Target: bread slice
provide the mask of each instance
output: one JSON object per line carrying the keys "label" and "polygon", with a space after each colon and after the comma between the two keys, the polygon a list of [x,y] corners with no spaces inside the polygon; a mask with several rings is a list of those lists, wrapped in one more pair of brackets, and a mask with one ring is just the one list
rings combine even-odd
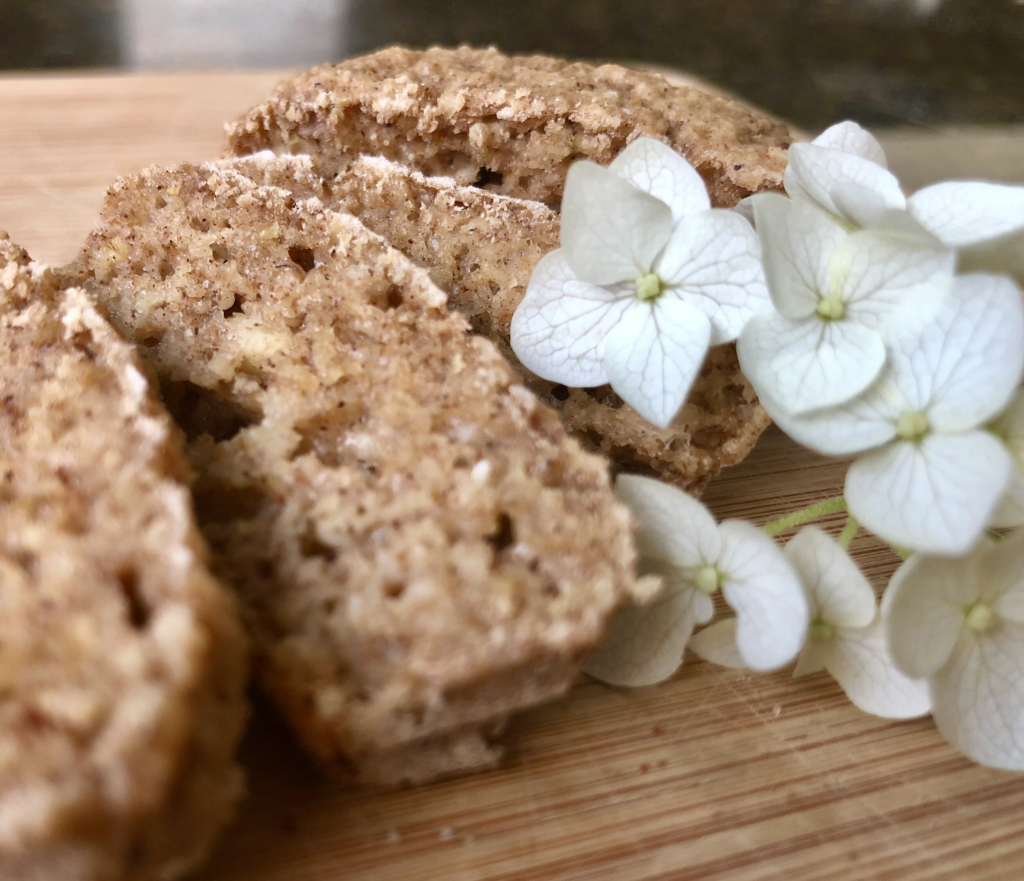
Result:
{"label": "bread slice", "polygon": [[378,157],[360,157],[330,181],[317,178],[308,157],[281,157],[265,152],[238,162],[237,168],[260,183],[284,187],[303,197],[317,196],[330,208],[354,215],[429,273],[434,283],[449,293],[449,304],[467,317],[474,331],[491,339],[531,390],[560,415],[563,422],[584,447],[612,457],[618,468],[650,472],[697,495],[720,469],[740,462],[750,451],[770,421],[739,367],[734,344],[713,348],[683,408],[671,427],[660,429],[643,419],[608,387],[574,390],[538,378],[519,363],[509,343],[511,319],[540,257],[559,246],[559,217],[545,205],[460,186],[448,178],[428,177]]}
{"label": "bread slice", "polygon": [[242,789],[242,774],[233,757],[246,714],[246,647],[233,599],[209,574],[186,487],[187,469],[176,429],[151,392],[133,348],[121,340],[80,289],[58,291],[55,277],[0,233],[0,876],[6,881],[172,879],[202,860],[233,810]]}
{"label": "bread slice", "polygon": [[781,187],[791,135],[785,126],[733,100],[691,87],[671,85],[658,74],[630,70],[614,65],[595,66],[539,56],[509,58],[498,51],[465,48],[417,50],[394,48],[314,69],[280,85],[272,97],[229,127],[229,152],[238,156],[270,149],[277,153],[311,154],[319,172],[330,177],[359,154],[381,155],[429,175],[451,176],[459,183],[558,207],[570,162],[586,157],[606,166],[631,140],[643,135],[661,140],[685,156],[705,178],[714,206],[730,207],[749,194]]}
{"label": "bread slice", "polygon": [[494,765],[500,754],[489,738],[510,712],[564,693],[620,603],[644,593],[635,580],[630,518],[612,495],[605,462],[582,452],[555,417],[524,388],[490,342],[473,334],[426,275],[356,220],[279,188],[260,186],[227,165],[150,170],[113,186],[99,226],[68,273],[103,303],[124,335],[138,343],[161,380],[166,400],[189,437],[200,521],[219,559],[219,570],[241,593],[256,648],[259,677],[313,755],[331,772],[373,783],[413,782]]}

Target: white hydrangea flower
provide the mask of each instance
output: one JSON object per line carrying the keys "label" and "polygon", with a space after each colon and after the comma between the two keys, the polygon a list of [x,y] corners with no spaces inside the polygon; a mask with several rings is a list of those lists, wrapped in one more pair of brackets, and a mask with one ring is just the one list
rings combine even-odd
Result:
{"label": "white hydrangea flower", "polygon": [[980,764],[1010,770],[1024,771],[1024,625],[1024,532],[998,543],[986,537],[967,558],[952,559],[915,555],[896,572],[882,603],[888,645],[897,666],[909,677],[927,679],[934,718],[940,731],[953,746]]}
{"label": "white hydrangea flower", "polygon": [[787,194],[794,200],[809,203],[825,211],[848,228],[869,228],[882,222],[890,212],[906,210],[907,203],[896,177],[888,171],[884,152],[878,141],[855,122],[843,122],[829,128],[809,144],[797,143],[789,147],[787,168],[784,175],[784,184]]}
{"label": "white hydrangea flower", "polygon": [[921,225],[949,247],[959,249],[961,270],[966,271],[978,270],[1009,273],[1024,286],[1024,186],[1013,186],[993,183],[948,181],[929,186],[915,193],[908,201],[908,211]]}
{"label": "white hydrangea flower", "polygon": [[989,426],[990,430],[1003,441],[1012,456],[1013,466],[1009,485],[990,522],[990,526],[1001,527],[1024,526],[1024,390],[1018,390],[1007,409]]}
{"label": "white hydrangea flower", "polygon": [[638,522],[636,538],[642,573],[662,576],[663,589],[650,605],[630,607],[614,620],[607,640],[591,660],[586,671],[597,679],[617,685],[636,686],[653,684],[671,676],[681,665],[685,647],[696,624],[706,623],[713,615],[712,595],[721,587],[726,602],[737,612],[738,627],[733,630],[733,643],[747,667],[757,670],[773,670],[793,660],[802,645],[808,622],[807,601],[798,579],[779,547],[759,529],[742,521],[724,521],[720,526],[702,504],[675,487],[647,478],[622,474],[616,481],[616,493],[631,509]]}
{"label": "white hydrangea flower", "polygon": [[753,315],[742,332],[737,349],[741,366],[759,394],[769,397],[795,415],[847,402],[874,382],[886,360],[886,340],[917,328],[934,316],[953,284],[956,255],[928,237],[894,229],[851,232],[816,207],[772,193],[754,197],[753,208],[763,253],[766,280],[775,310]]}
{"label": "white hydrangea flower", "polygon": [[807,643],[799,656],[793,676],[797,677],[825,670],[833,676],[853,703],[864,712],[886,718],[911,718],[927,714],[931,708],[926,683],[909,679],[896,669],[888,652],[873,590],[859,569],[844,549],[819,528],[807,527],[787,544],[784,553],[797,572],[808,594],[811,612]]}
{"label": "white hydrangea flower", "polygon": [[1013,465],[1009,451],[984,425],[1005,409],[1024,372],[1024,305],[1015,285],[1006,277],[976,274],[959,277],[938,316],[922,332],[891,343],[888,363],[877,381],[858,398],[840,407],[795,417],[766,397],[762,401],[783,430],[798,442],[825,455],[863,454],[848,470],[844,494],[852,513],[868,528],[890,543],[938,555],[960,555],[973,547],[1007,487]]}
{"label": "white hydrangea flower", "polygon": [[571,387],[593,387],[609,383],[622,398],[655,426],[667,427],[680,409],[711,345],[734,341],[751,314],[768,306],[758,240],[749,224],[733,212],[712,209],[704,182],[684,158],[660,142],[643,137],[633,142],[607,169],[588,161],[577,162],[569,169],[562,205],[561,248],[543,257],[511,322],[511,345],[520,361],[538,376]]}

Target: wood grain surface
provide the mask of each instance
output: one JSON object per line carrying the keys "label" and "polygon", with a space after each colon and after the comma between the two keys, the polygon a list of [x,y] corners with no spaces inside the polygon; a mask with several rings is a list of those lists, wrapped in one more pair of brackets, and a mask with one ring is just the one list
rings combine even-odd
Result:
{"label": "wood grain surface", "polygon": [[[260,702],[243,751],[251,793],[200,881],[529,881],[533,879],[879,879],[1024,879],[1024,778],[974,766],[943,743],[929,720],[891,724],[859,713],[824,674],[793,681],[787,673],[757,676],[714,668],[690,658],[673,682],[647,690],[621,691],[584,681],[564,701],[520,715],[507,729],[508,761],[499,771],[413,790],[385,793],[345,790],[319,779],[268,708]],[[117,175],[152,163],[213,157],[222,144],[221,124],[269,92],[277,74],[0,78],[0,226],[44,261],[69,260],[91,226],[105,187]],[[844,466],[803,452],[771,429],[747,462],[716,479],[705,497],[717,514],[761,521],[840,491]],[[1024,179],[1024,138],[1019,131],[893,132],[884,134],[896,172],[919,184],[948,175]],[[898,560],[863,533],[852,545],[855,556],[880,591]]]}

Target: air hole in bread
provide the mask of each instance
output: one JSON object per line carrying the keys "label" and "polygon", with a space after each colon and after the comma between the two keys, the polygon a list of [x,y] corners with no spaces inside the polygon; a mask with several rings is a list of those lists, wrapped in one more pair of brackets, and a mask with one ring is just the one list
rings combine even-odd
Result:
{"label": "air hole in bread", "polygon": [[95,340],[89,330],[81,330],[74,334],[72,341],[74,347],[80,351],[90,361],[95,361],[98,354]]}
{"label": "air hole in bread", "polygon": [[227,246],[219,242],[215,242],[210,247],[211,257],[215,262],[223,264],[229,262],[231,259],[231,254]]}
{"label": "air hole in bread", "polygon": [[309,272],[315,267],[316,263],[314,252],[311,249],[299,246],[291,246],[288,250],[289,259],[305,273]]}
{"label": "air hole in bread", "polygon": [[242,305],[245,300],[236,294],[233,299],[232,304],[226,309],[223,312],[224,317],[229,319],[234,316],[242,312]]}
{"label": "air hole in bread", "polygon": [[329,467],[339,467],[342,463],[342,441],[344,436],[362,417],[362,407],[357,403],[340,402],[335,408],[303,422],[296,424],[296,430],[300,437],[300,441],[294,453],[294,459],[313,451],[321,463]]}
{"label": "air hole in bread", "polygon": [[393,600],[401,599],[405,591],[405,584],[398,581],[394,581],[384,584],[384,593],[387,598]]}
{"label": "air hole in bread", "polygon": [[[194,490],[195,504],[197,518],[203,526],[213,524],[255,519],[271,501],[266,494],[254,487],[234,487],[223,484],[209,485],[200,483]],[[273,575],[272,565],[263,561],[256,566],[259,570],[266,564]]]}
{"label": "air hole in bread", "polygon": [[610,385],[605,385],[598,387],[584,389],[584,392],[590,397],[602,405],[614,410],[620,409],[624,405],[624,401],[613,391]]}
{"label": "air hole in bread", "polygon": [[138,343],[148,349],[152,349],[158,346],[162,340],[163,336],[162,332],[158,331],[155,331],[148,334],[142,339]]}
{"label": "air hole in bread", "polygon": [[303,557],[310,558],[320,558],[329,563],[335,561],[337,554],[337,550],[323,541],[316,532],[315,524],[309,522],[299,538],[299,550]]}
{"label": "air hole in bread", "polygon": [[189,220],[189,225],[196,231],[204,233],[209,232],[210,228],[209,218],[192,216]]}
{"label": "air hole in bread", "polygon": [[388,309],[395,309],[400,307],[403,302],[403,297],[400,289],[396,286],[392,286],[388,291],[386,298],[386,304]]}
{"label": "air hole in bread", "polygon": [[162,393],[166,405],[190,441],[207,434],[219,443],[230,440],[245,428],[260,423],[263,414],[241,407],[213,390],[203,388],[187,381],[163,383]]}
{"label": "air hole in bread", "polygon": [[126,604],[129,620],[133,628],[137,630],[143,630],[147,627],[150,617],[150,610],[142,597],[137,570],[132,565],[120,570],[117,574],[118,583]]}
{"label": "air hole in bread", "polygon": [[513,521],[507,513],[502,512],[498,518],[497,525],[495,531],[486,538],[497,554],[514,544],[515,538]]}
{"label": "air hole in bread", "polygon": [[569,389],[564,385],[559,384],[553,387],[551,394],[552,397],[559,401],[563,401],[567,400],[569,396]]}
{"label": "air hole in bread", "polygon": [[485,189],[489,187],[501,187],[504,177],[502,173],[494,171],[486,167],[481,167],[473,185],[478,188]]}
{"label": "air hole in bread", "polygon": [[473,315],[470,319],[470,324],[473,332],[478,335],[487,336],[491,335],[492,326],[492,322],[490,314],[486,312],[482,312]]}

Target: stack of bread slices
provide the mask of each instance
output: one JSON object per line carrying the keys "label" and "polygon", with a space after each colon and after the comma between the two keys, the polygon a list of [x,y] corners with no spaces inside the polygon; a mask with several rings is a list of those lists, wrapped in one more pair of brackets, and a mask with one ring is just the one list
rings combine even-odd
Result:
{"label": "stack of bread slices", "polygon": [[768,423],[728,346],[713,351],[685,409],[667,430],[648,425],[609,389],[570,390],[530,375],[509,347],[509,323],[538,259],[558,245],[558,207],[568,165],[581,157],[607,164],[636,136],[657,137],[687,157],[704,177],[716,207],[782,184],[787,129],[727,99],[669,84],[654,74],[464,49],[382,52],[300,75],[230,128],[228,159],[146,170],[111,186],[97,227],[71,265],[52,273],[5,239],[0,242],[0,692],[0,877],[7,879],[168,879],[198,864],[231,814],[243,785],[233,755],[246,717],[247,643],[255,677],[324,771],[348,781],[393,785],[491,767],[500,760],[500,729],[510,713],[564,694],[622,604],[648,600],[656,586],[636,576],[630,516],[613,495],[609,468],[644,470],[697,493],[718,470],[743,458]]}

